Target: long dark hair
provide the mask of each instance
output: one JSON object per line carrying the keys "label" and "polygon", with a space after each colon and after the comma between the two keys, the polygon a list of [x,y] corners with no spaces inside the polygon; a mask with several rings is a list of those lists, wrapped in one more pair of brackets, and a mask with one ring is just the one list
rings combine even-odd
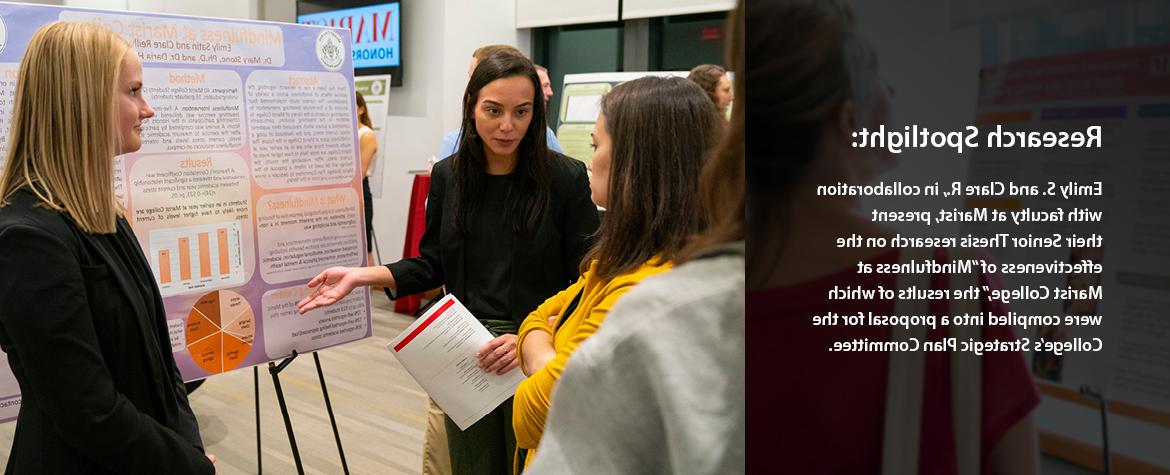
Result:
{"label": "long dark hair", "polygon": [[359,122],[367,127],[373,128],[371,120],[369,116],[368,109],[366,102],[363,96],[360,92],[355,91],[356,97],[356,106],[364,110],[359,114]]}
{"label": "long dark hair", "polygon": [[745,142],[747,188],[746,201],[747,249],[753,260],[746,273],[749,288],[762,285],[773,272],[794,231],[791,225],[792,195],[821,151],[824,128],[831,122],[833,110],[845,101],[853,101],[858,112],[865,111],[867,104],[861,87],[869,83],[859,62],[867,55],[865,47],[855,34],[853,11],[841,0],[805,0],[797,2],[753,2],[747,6],[746,22],[751,24],[744,46],[744,50],[778,52],[761,61],[746,64],[743,81],[769,85],[746,91],[745,102],[753,105],[743,125],[747,134],[761,139]]}
{"label": "long dark hair", "polygon": [[534,229],[544,211],[549,197],[549,160],[546,139],[546,114],[539,79],[532,62],[522,55],[501,53],[486,58],[479,62],[469,80],[464,97],[461,144],[453,158],[454,180],[454,219],[456,228],[465,233],[470,231],[468,223],[481,201],[482,183],[487,164],[483,140],[477,135],[474,115],[480,92],[484,87],[495,80],[517,76],[529,79],[533,86],[531,121],[517,148],[517,160],[513,173],[516,178],[505,199],[506,213],[513,231],[520,232]]}
{"label": "long dark hair", "polygon": [[698,180],[705,156],[723,130],[722,121],[703,90],[696,84],[683,78],[667,78],[650,76],[620,84],[602,99],[601,107],[612,142],[607,211],[599,232],[599,240],[582,261],[582,272],[593,258],[598,260],[597,273],[606,280],[631,271],[657,256],[664,261],[674,261],[690,237],[702,229],[706,221],[697,193]]}
{"label": "long dark hair", "polygon": [[[739,0],[728,21],[729,34],[726,50],[727,63],[739,75],[733,84],[735,97],[745,99],[733,101],[729,129],[711,155],[700,176],[699,195],[710,222],[709,227],[693,240],[683,252],[680,261],[688,260],[696,257],[706,250],[720,245],[745,239],[745,186],[746,98],[746,65],[744,49],[745,25],[745,0]],[[766,137],[773,132],[756,132]]]}

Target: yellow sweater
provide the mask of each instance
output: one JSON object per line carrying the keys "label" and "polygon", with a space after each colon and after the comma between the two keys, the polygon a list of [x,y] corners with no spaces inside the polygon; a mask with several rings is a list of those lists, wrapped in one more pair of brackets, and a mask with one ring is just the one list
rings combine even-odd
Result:
{"label": "yellow sweater", "polygon": [[[514,399],[513,423],[518,448],[529,449],[528,460],[530,462],[543,432],[552,396],[552,391],[572,352],[586,339],[595,333],[616,301],[626,292],[643,279],[669,270],[672,264],[654,258],[632,271],[607,281],[596,274],[597,260],[591,262],[587,271],[572,285],[544,302],[524,320],[519,330],[517,346],[522,345],[527,335],[534,331],[542,331],[554,335],[553,342],[556,355],[544,368],[525,379],[517,389]],[[576,308],[555,334],[548,321],[549,317],[561,314],[579,292],[581,297]]]}

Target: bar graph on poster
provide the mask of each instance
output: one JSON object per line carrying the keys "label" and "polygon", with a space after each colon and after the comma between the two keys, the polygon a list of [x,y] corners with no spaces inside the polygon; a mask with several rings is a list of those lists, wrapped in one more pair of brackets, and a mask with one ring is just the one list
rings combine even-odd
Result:
{"label": "bar graph on poster", "polygon": [[241,227],[239,221],[225,222],[155,230],[150,231],[150,251],[151,263],[163,297],[238,286],[244,283],[245,279],[241,248]]}

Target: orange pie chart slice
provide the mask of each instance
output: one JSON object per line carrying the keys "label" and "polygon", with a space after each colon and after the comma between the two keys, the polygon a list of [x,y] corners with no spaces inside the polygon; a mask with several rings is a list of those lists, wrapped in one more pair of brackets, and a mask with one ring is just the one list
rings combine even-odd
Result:
{"label": "orange pie chart slice", "polygon": [[200,297],[189,313],[185,329],[187,346],[191,358],[198,366],[210,373],[220,373],[234,369],[241,365],[250,351],[254,338],[254,315],[252,309],[245,298],[237,293],[225,290],[208,293]]}

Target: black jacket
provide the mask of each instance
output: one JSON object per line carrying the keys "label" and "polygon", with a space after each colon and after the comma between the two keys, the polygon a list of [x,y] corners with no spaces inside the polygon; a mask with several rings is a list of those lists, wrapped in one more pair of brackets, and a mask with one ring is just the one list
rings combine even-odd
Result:
{"label": "black jacket", "polygon": [[130,266],[148,266],[126,220],[118,218],[118,237],[138,253],[130,262],[97,243],[100,237],[82,232],[67,215],[39,206],[33,194],[24,191],[16,193],[0,211],[0,349],[4,349],[23,396],[7,473],[169,473],[214,473],[214,468],[203,452],[197,425],[172,355],[161,297],[152,279],[148,296],[134,279]]}
{"label": "black jacket", "polygon": [[454,203],[454,157],[441,161],[433,167],[426,212],[426,228],[419,245],[420,257],[405,259],[389,265],[397,286],[397,292],[386,291],[389,296],[415,294],[445,285],[447,291],[462,299],[465,289],[465,259],[510,260],[513,269],[511,290],[508,300],[513,320],[518,324],[549,297],[572,284],[578,278],[580,261],[592,242],[592,236],[599,226],[599,216],[596,205],[591,202],[588,176],[583,162],[549,151],[550,200],[537,225],[532,231],[516,234],[511,255],[465,256],[465,242],[462,234],[456,230],[452,210]]}

